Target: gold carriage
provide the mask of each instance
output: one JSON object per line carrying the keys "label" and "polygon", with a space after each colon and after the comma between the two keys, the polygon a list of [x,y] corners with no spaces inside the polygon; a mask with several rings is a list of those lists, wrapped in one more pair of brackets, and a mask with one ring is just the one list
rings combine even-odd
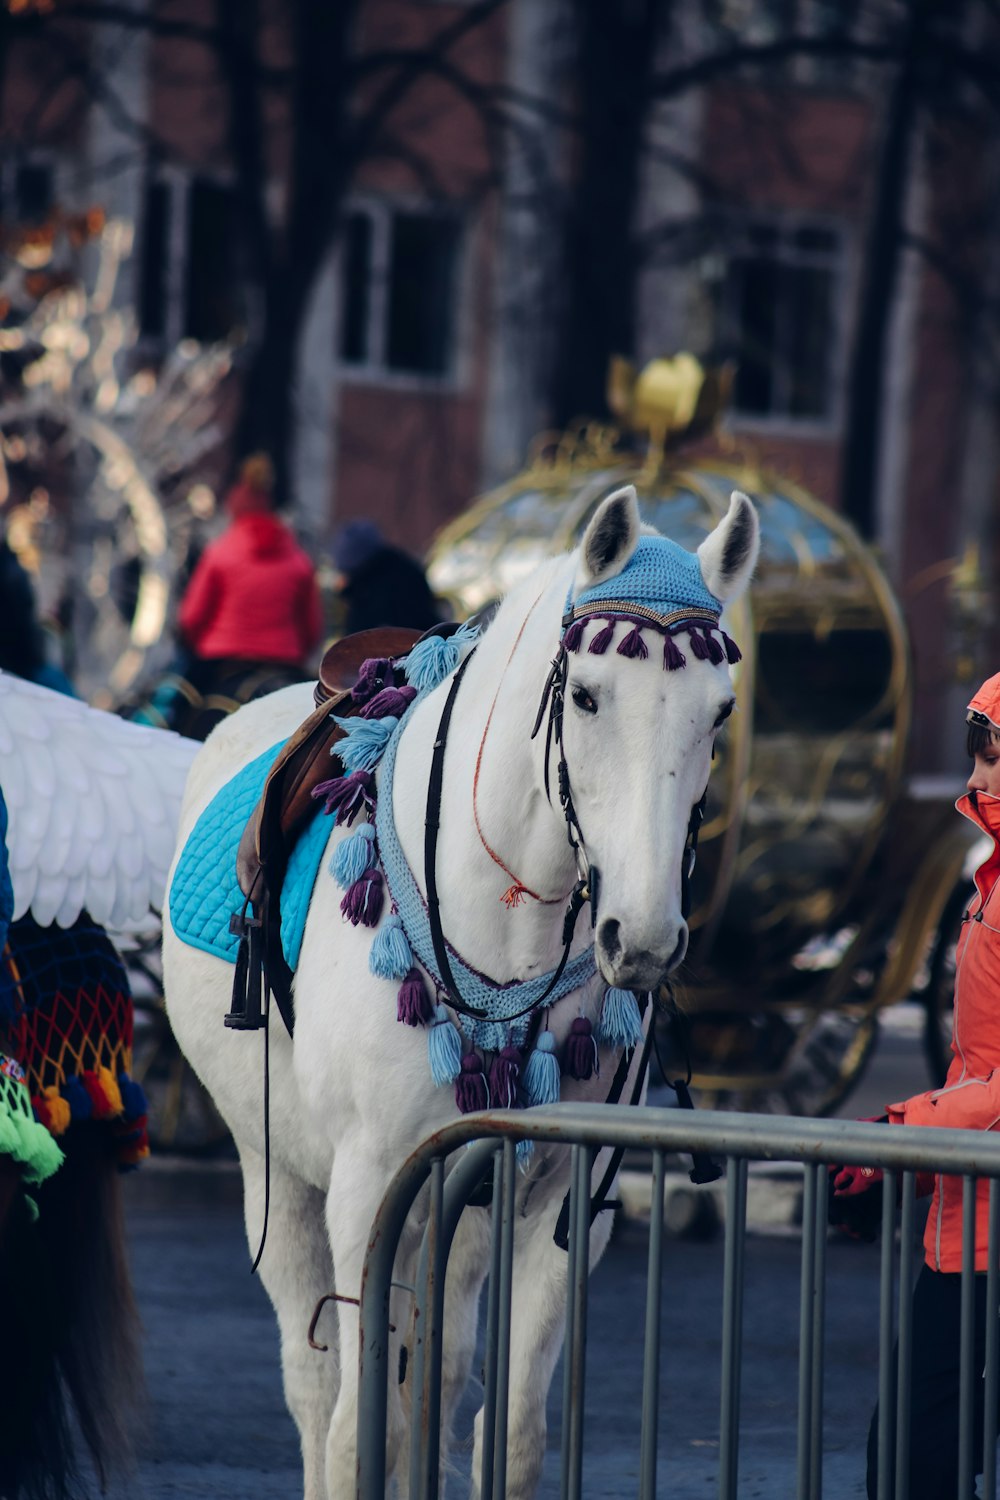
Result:
{"label": "gold carriage", "polygon": [[691,952],[675,988],[689,1019],[689,1053],[702,1103],[818,1114],[834,1109],[857,1080],[872,1049],[881,1008],[922,988],[940,992],[955,891],[959,891],[974,831],[954,814],[951,796],[921,797],[904,783],[903,764],[912,710],[906,631],[895,597],[872,551],[839,516],[789,480],[743,462],[687,462],[661,447],[627,449],[619,432],[591,427],[569,437],[540,441],[525,471],[478,502],[439,535],[430,554],[429,577],[460,617],[485,608],[547,555],[575,544],[599,500],[626,481],[636,484],[644,519],[693,550],[725,511],[734,487],[755,497],[762,522],[762,552],[754,583],[727,626],[744,650],[735,674],[739,707],[717,755],[695,873]]}

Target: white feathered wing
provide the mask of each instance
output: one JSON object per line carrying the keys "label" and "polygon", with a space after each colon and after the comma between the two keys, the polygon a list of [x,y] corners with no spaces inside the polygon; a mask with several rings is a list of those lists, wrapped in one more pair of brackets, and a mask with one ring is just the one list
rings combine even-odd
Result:
{"label": "white feathered wing", "polygon": [[175,846],[183,790],[191,762],[201,745],[174,733],[131,723],[67,696],[0,672],[0,783],[9,816],[7,841],[16,919],[29,911],[39,924],[71,925],[84,909],[98,923],[116,932],[143,925],[151,909],[162,910],[168,870]]}

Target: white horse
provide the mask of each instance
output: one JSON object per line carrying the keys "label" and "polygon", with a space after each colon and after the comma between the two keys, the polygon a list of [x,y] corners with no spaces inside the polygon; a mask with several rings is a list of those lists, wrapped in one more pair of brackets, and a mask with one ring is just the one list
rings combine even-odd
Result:
{"label": "white horse", "polygon": [[[575,933],[571,964],[593,947],[598,972],[550,1008],[547,1024],[560,1049],[578,1018],[596,1021],[605,990],[650,991],[684,958],[688,935],[681,908],[681,870],[690,815],[706,790],[715,736],[735,703],[717,613],[747,587],[759,546],[757,515],[748,498],[734,492],[728,513],[693,555],[642,526],[631,486],[602,502],[575,553],[552,560],[510,594],[483,635],[458,691],[446,753],[436,865],[442,928],[454,959],[497,981],[526,980],[553,970],[560,959],[565,902],[582,872],[601,871],[596,926],[585,909]],[[301,1432],[305,1500],[343,1500],[354,1494],[358,1348],[357,1309],[338,1303],[337,1357],[310,1349],[305,1330],[323,1293],[357,1296],[370,1226],[393,1173],[421,1139],[456,1115],[453,1089],[434,1086],[427,1063],[427,1032],[396,1023],[395,985],[368,972],[371,930],[344,922],[332,879],[323,871],[313,891],[294,983],[295,1031],[291,1040],[272,1009],[270,1032],[270,1227],[260,1269],[280,1322],[285,1397]],[[561,1347],[567,1256],[553,1244],[553,1224],[568,1185],[568,1153],[537,1149],[519,1190],[526,1200],[516,1223],[507,1493],[515,1500],[533,1495],[545,1449],[545,1396]],[[164,968],[169,1017],[179,1042],[229,1124],[240,1153],[250,1245],[259,1239],[265,1201],[262,1041],[223,1030],[233,967],[180,941],[165,918]],[[292,687],[244,707],[215,729],[191,770],[181,828],[181,845],[214,793],[245,764],[294,730],[311,708],[309,687]],[[419,696],[403,718],[389,810],[407,863],[424,889],[424,821],[432,756],[448,682]],[[485,1214],[465,1213],[449,1268],[444,1401],[454,1407],[466,1382],[475,1343],[477,1298],[487,1269]],[[573,853],[555,784],[559,739],[551,751],[551,799],[546,789],[546,733],[531,734],[554,654],[566,669],[561,745],[583,850]],[[700,611],[666,590],[653,610],[625,585],[646,556],[685,559],[710,607]],[[601,1055],[601,1078],[563,1079],[563,1098],[604,1100],[619,1054]],[[389,1423],[390,1465],[398,1455],[405,1426],[400,1394],[393,1392]],[[591,1233],[592,1265],[606,1246],[611,1215],[601,1214]],[[575,604],[581,616],[571,643],[565,633]],[[396,1267],[401,1281],[412,1281],[412,1267]],[[609,609],[588,612],[608,592]]]}

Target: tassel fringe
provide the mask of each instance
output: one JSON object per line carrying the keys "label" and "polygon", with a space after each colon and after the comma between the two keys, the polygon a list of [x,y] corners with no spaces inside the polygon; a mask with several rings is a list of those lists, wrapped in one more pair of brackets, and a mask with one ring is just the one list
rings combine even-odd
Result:
{"label": "tassel fringe", "polygon": [[453,1082],[458,1078],[462,1065],[462,1047],[461,1036],[444,1005],[438,1004],[433,1011],[433,1023],[428,1035],[428,1053],[431,1072],[435,1085],[442,1086]]}
{"label": "tassel fringe", "polygon": [[523,1082],[527,1099],[532,1106],[544,1105],[558,1102],[560,1095],[560,1069],[556,1051],[556,1042],[552,1033],[546,1029],[539,1036],[535,1046],[528,1058],[523,1073]]}
{"label": "tassel fringe", "polygon": [[604,627],[592,639],[588,648],[588,654],[603,655],[611,644],[615,630],[616,620],[611,618]]}
{"label": "tassel fringe", "polygon": [[455,1094],[457,1106],[460,1112],[467,1113],[489,1108],[490,1102],[490,1091],[484,1071],[482,1059],[476,1050],[472,1049],[461,1058],[460,1073],[456,1081]]}
{"label": "tassel fringe", "polygon": [[621,1049],[634,1047],[643,1040],[642,1022],[637,1001],[632,991],[610,986],[605,992],[599,1029],[600,1042],[605,1046]]}
{"label": "tassel fringe", "polygon": [[414,965],[405,976],[397,996],[397,1022],[413,1027],[429,1025],[435,1014],[426,984],[420,971]]}
{"label": "tassel fringe", "polygon": [[339,885],[346,890],[362,879],[376,863],[375,831],[371,824],[364,824],[354,833],[337,845],[330,862],[330,871]]}
{"label": "tassel fringe", "polygon": [[398,914],[392,912],[375,935],[369,955],[369,969],[373,976],[390,980],[405,981],[413,965],[413,954]]}
{"label": "tassel fringe", "polygon": [[592,1077],[599,1076],[599,1060],[597,1044],[593,1036],[591,1022],[585,1017],[579,1016],[573,1021],[565,1052],[565,1071],[572,1077],[580,1081],[587,1081]]}

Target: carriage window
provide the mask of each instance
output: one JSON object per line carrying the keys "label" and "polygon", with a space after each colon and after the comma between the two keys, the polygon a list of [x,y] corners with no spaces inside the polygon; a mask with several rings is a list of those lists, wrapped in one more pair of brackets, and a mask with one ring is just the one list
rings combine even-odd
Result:
{"label": "carriage window", "polygon": [[453,375],[456,361],[456,330],[461,248],[461,223],[454,213],[437,210],[396,209],[384,203],[375,202],[356,208],[346,220],[341,253],[341,301],[339,355],[342,364],[375,376],[413,376],[441,380]]}
{"label": "carriage window", "polygon": [[892,651],[890,638],[878,631],[837,629],[819,638],[810,630],[763,630],[759,638],[753,726],[756,734],[781,733],[791,730],[803,734],[836,734],[875,714],[868,727],[875,728],[891,723],[894,707],[889,697]]}
{"label": "carriage window", "polygon": [[750,223],[738,231],[721,290],[719,344],[734,354],[738,364],[733,396],[733,412],[752,417],[805,421],[827,420],[833,415],[838,331],[835,311],[843,247],[839,234],[827,224],[780,226],[770,223]]}

